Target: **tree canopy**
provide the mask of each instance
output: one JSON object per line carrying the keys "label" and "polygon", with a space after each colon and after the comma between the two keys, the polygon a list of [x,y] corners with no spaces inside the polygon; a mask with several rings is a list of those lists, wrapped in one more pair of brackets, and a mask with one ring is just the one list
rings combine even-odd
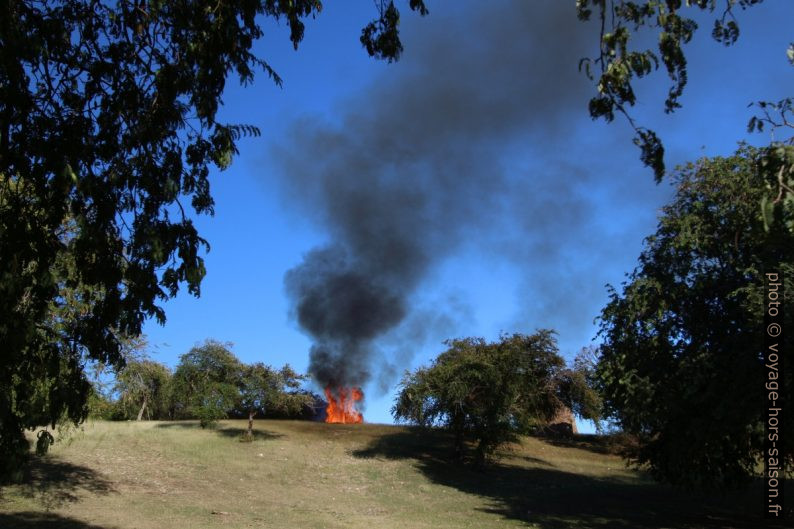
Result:
{"label": "tree canopy", "polygon": [[181,356],[170,383],[169,404],[173,418],[198,418],[203,427],[211,426],[217,421],[230,415],[249,418],[248,436],[251,435],[252,423],[255,416],[276,412],[292,417],[299,416],[313,401],[312,395],[300,389],[302,382],[307,379],[287,365],[277,369],[260,362],[249,364],[241,362],[231,350],[232,344],[209,339]]}
{"label": "tree canopy", "polygon": [[[216,118],[227,78],[235,75],[243,85],[251,83],[258,68],[280,85],[281,79],[265,60],[252,53],[253,43],[263,35],[262,20],[285,20],[294,47],[303,39],[305,18],[319,15],[322,6],[319,0],[224,2],[193,0],[183,2],[119,0],[115,2],[14,0],[0,4],[0,344],[0,450],[3,466],[14,464],[28,447],[21,431],[66,417],[77,423],[86,416],[89,387],[82,366],[92,361],[120,368],[124,362],[119,336],[138,336],[145,318],[166,321],[162,303],[183,288],[198,296],[205,269],[201,251],[210,247],[195,229],[190,213],[213,214],[209,178],[211,168],[228,168],[241,137],[260,134],[253,125],[221,122]],[[390,61],[399,57],[398,18],[393,3],[380,2],[377,19],[363,30],[361,40],[370,55]],[[57,331],[47,324],[67,301],[61,293],[64,286],[89,294],[81,311],[61,319]],[[26,403],[47,396],[41,413],[29,413]],[[422,1],[410,0],[410,8],[426,14]]]}
{"label": "tree canopy", "polygon": [[[464,455],[466,438],[476,440],[475,463],[481,467],[498,447],[513,438],[516,432],[525,430],[529,425],[550,420],[564,404],[587,418],[598,419],[597,399],[593,391],[579,386],[583,379],[569,376],[563,359],[558,353],[553,331],[541,330],[532,335],[504,335],[498,342],[490,343],[481,338],[467,338],[448,341],[449,349],[437,357],[430,366],[405,373],[392,412],[396,419],[424,426],[441,426],[450,430],[454,437],[456,458]],[[594,394],[591,400],[579,400],[582,393]]]}
{"label": "tree canopy", "polygon": [[176,416],[194,416],[199,418],[202,427],[210,426],[220,419],[225,418],[229,410],[237,404],[239,396],[238,385],[243,367],[241,363],[231,351],[231,344],[218,342],[214,340],[207,340],[202,345],[194,347],[182,356],[174,374],[173,385],[175,400],[181,407]]}
{"label": "tree canopy", "polygon": [[123,408],[132,407],[134,413],[124,414],[134,416],[137,420],[141,420],[145,413],[150,417],[160,418],[166,416],[169,403],[170,382],[172,374],[168,367],[160,363],[148,359],[128,361],[125,366],[117,375],[114,389],[118,394]]}
{"label": "tree canopy", "polygon": [[[610,301],[601,314],[600,330],[603,340],[596,374],[607,412],[625,430],[640,437],[639,449],[632,457],[635,462],[649,465],[655,477],[683,486],[736,485],[752,476],[763,451],[766,392],[763,342],[764,294],[764,271],[777,270],[784,276],[786,294],[783,311],[788,329],[794,324],[794,307],[791,302],[794,274],[790,252],[794,245],[794,234],[783,227],[780,217],[768,232],[757,214],[757,204],[767,188],[760,166],[761,150],[743,147],[734,156],[701,160],[679,169],[674,176],[677,192],[674,201],[664,208],[656,233],[648,238],[637,267],[619,292],[610,286]],[[780,395],[787,403],[791,397],[792,369],[787,365],[780,384],[788,388]],[[782,439],[794,434],[791,418],[784,418]],[[787,446],[784,458],[792,464],[792,446]]]}
{"label": "tree canopy", "polygon": [[287,364],[278,371],[262,363],[255,363],[242,368],[238,382],[239,394],[239,402],[236,407],[248,416],[248,429],[245,437],[248,441],[253,438],[253,419],[259,412],[263,414],[272,410],[286,413],[290,416],[298,416],[304,408],[312,404],[313,400],[311,394],[298,391],[301,384],[307,377],[296,372]]}
{"label": "tree canopy", "polygon": [[[633,85],[637,79],[648,76],[663,65],[671,82],[664,104],[665,113],[672,113],[681,107],[680,99],[684,92],[689,76],[685,47],[698,29],[698,23],[687,14],[702,12],[717,13],[710,36],[727,47],[734,44],[741,35],[735,8],[745,9],[760,4],[763,0],[651,0],[634,1],[624,0],[577,0],[576,6],[579,18],[586,21],[595,15],[600,24],[600,41],[597,56],[582,59],[580,66],[592,80],[597,78],[596,88],[598,93],[590,100],[589,111],[592,118],[612,121],[617,113],[624,115],[635,132],[634,143],[640,148],[642,162],[653,170],[656,181],[660,181],[665,173],[664,144],[654,131],[635,122],[629,110],[638,101]],[[748,132],[777,129],[780,139],[772,142],[760,152],[761,168],[768,188],[767,192],[757,197],[760,208],[757,212],[764,220],[767,227],[776,217],[775,210],[783,208],[788,212],[781,216],[789,231],[794,231],[792,216],[794,209],[794,137],[790,117],[794,107],[794,98],[787,97],[778,101],[760,101],[753,103],[760,112],[748,122]],[[658,34],[658,50],[634,47],[632,36],[646,28]],[[794,42],[785,50],[790,64],[794,66]]]}

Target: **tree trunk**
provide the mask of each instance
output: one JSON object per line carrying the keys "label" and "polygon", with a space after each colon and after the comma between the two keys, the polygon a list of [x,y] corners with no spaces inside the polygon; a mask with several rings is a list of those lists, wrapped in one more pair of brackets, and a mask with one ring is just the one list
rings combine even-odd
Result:
{"label": "tree trunk", "polygon": [[248,425],[247,436],[250,440],[251,439],[253,435],[252,431],[253,427],[253,423],[255,412],[255,410],[249,410]]}
{"label": "tree trunk", "polygon": [[486,440],[481,439],[476,449],[475,454],[475,467],[479,470],[485,469],[487,461],[486,456]]}
{"label": "tree trunk", "polygon": [[456,461],[463,461],[464,457],[464,441],[462,432],[456,430],[454,437],[453,456]]}
{"label": "tree trunk", "polygon": [[147,404],[147,397],[144,395],[143,401],[137,417],[137,421],[140,421],[146,408]]}
{"label": "tree trunk", "polygon": [[456,461],[463,461],[465,453],[464,426],[464,418],[462,414],[458,413],[453,416],[452,423],[454,436],[453,443],[453,456]]}

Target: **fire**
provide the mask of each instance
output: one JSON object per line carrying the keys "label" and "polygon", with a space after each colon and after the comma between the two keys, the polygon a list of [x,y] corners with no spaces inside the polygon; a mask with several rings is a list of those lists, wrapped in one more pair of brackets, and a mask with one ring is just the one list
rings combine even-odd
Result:
{"label": "fire", "polygon": [[364,396],[360,388],[357,387],[349,388],[340,387],[336,389],[336,397],[330,386],[325,388],[324,392],[328,403],[326,410],[326,423],[351,423],[355,424],[363,422],[363,416],[355,407],[355,403],[361,401]]}

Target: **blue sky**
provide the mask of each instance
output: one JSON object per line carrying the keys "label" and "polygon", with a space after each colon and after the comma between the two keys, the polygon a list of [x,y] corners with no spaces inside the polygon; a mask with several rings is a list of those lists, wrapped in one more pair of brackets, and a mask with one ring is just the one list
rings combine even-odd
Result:
{"label": "blue sky", "polygon": [[[466,335],[496,339],[501,331],[530,333],[539,328],[556,328],[561,353],[569,359],[595,338],[594,320],[607,300],[606,283],[618,285],[635,265],[644,240],[655,228],[657,211],[672,194],[668,184],[655,185],[650,170],[642,167],[627,122],[592,122],[586,105],[595,88],[577,69],[578,58],[595,52],[598,37],[594,26],[577,22],[573,2],[428,2],[430,16],[422,18],[401,5],[404,55],[397,64],[370,60],[358,41],[361,28],[376,14],[372,1],[327,2],[319,18],[307,21],[305,39],[294,52],[285,25],[266,20],[258,52],[285,80],[281,90],[263,74],[248,88],[231,81],[224,96],[223,121],[257,125],[264,134],[239,141],[240,154],[228,170],[211,175],[216,216],[195,218],[199,231],[211,245],[200,299],[184,293],[165,304],[167,323],[163,328],[151,320],[145,327],[154,359],[175,367],[179,356],[206,338],[232,342],[240,360],[308,370],[312,340],[291,314],[296,306],[285,290],[285,275],[317,247],[368,248],[384,232],[416,233],[416,267],[386,279],[405,303],[404,317],[364,344],[363,369],[367,371],[365,421],[387,423],[399,374],[429,362],[444,349],[443,340]],[[742,33],[738,45],[728,49],[710,40],[711,18],[705,18],[688,51],[690,74],[681,111],[668,116],[661,109],[668,82],[663,70],[637,85],[640,102],[633,112],[639,122],[656,130],[666,144],[668,167],[700,157],[732,153],[739,139],[762,145],[770,136],[745,132],[752,100],[784,98],[793,71],[785,56],[794,4],[773,0],[737,15]],[[375,203],[364,216],[349,219],[358,199]]]}

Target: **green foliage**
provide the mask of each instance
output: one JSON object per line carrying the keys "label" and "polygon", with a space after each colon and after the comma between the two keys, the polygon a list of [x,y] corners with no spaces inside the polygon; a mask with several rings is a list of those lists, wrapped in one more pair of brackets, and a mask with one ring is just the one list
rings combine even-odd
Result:
{"label": "green foliage", "polygon": [[143,359],[128,361],[124,368],[117,374],[114,390],[119,396],[119,405],[125,419],[134,419],[141,420],[146,412],[146,418],[153,419],[167,419],[169,410],[171,386],[171,372],[167,366],[150,360]]}
{"label": "green foliage", "polygon": [[239,404],[235,407],[246,414],[264,414],[272,410],[292,416],[300,413],[303,407],[311,403],[310,397],[304,393],[298,391],[301,384],[307,377],[296,372],[288,365],[277,370],[262,363],[256,363],[243,366],[238,384],[240,392]]}
{"label": "green foliage", "polygon": [[295,372],[289,365],[285,365],[280,371],[261,363],[242,366],[238,381],[239,397],[236,407],[249,420],[248,429],[242,437],[241,441],[253,441],[253,419],[258,414],[264,414],[272,410],[291,416],[298,416],[304,408],[313,402],[309,394],[297,391],[302,381],[307,379],[306,375],[301,375]]}
{"label": "green foliage", "polygon": [[[198,297],[205,268],[201,252],[209,246],[194,227],[188,202],[196,214],[213,214],[209,175],[212,165],[221,170],[231,164],[239,138],[260,133],[255,126],[218,122],[217,113],[227,78],[234,74],[243,85],[251,82],[258,67],[279,85],[281,80],[269,64],[251,51],[262,34],[261,20],[286,20],[294,47],[303,39],[305,18],[321,12],[320,0],[222,2],[199,0],[164,2],[61,0],[49,2],[21,0],[0,3],[0,290],[0,437],[1,471],[16,466],[11,460],[24,444],[23,429],[53,423],[65,415],[76,424],[85,419],[90,388],[83,367],[93,362],[119,369],[125,364],[119,337],[139,335],[145,318],[166,322],[162,303],[184,288]],[[382,9],[377,23],[390,37],[381,43],[377,31],[368,33],[374,41],[369,53],[385,59],[396,58],[401,47],[395,44],[397,18]],[[421,0],[410,0],[411,8],[425,13]]]}
{"label": "green foliage", "polygon": [[[53,426],[65,416],[77,422],[86,415],[85,403],[91,387],[82,369],[87,360],[82,348],[68,338],[74,334],[88,332],[87,318],[93,306],[93,300],[102,297],[101,292],[87,288],[75,279],[75,262],[68,254],[59,253],[48,268],[32,261],[23,266],[19,261],[11,262],[13,269],[2,271],[2,263],[12,256],[6,254],[6,241],[21,243],[42,220],[44,214],[34,207],[34,189],[29,183],[17,178],[8,178],[0,171],[0,343],[4,343],[0,360],[0,453],[3,460],[0,464],[0,475],[16,474],[15,470],[24,460],[29,446],[21,430],[43,425]],[[73,244],[73,223],[67,220],[53,234],[59,243],[68,246]],[[5,229],[4,220],[13,215],[27,216],[24,229],[14,232]],[[42,291],[53,292],[57,295],[40,311],[36,308],[35,298]],[[24,324],[26,329],[9,337],[17,324]],[[14,312],[7,318],[2,318],[2,310]],[[19,340],[27,335],[30,341]]]}
{"label": "green foliage", "polygon": [[[776,221],[767,231],[756,210],[767,189],[762,167],[765,159],[763,150],[742,147],[733,157],[704,159],[679,169],[674,176],[678,191],[673,202],[664,208],[656,233],[648,238],[638,264],[620,293],[610,287],[610,302],[602,311],[600,333],[604,339],[596,374],[605,402],[606,413],[626,431],[639,437],[639,447],[631,457],[635,463],[648,465],[656,477],[684,487],[738,485],[754,474],[763,446],[766,393],[762,334],[764,310],[764,270],[778,269],[784,275],[786,296],[784,302],[785,328],[794,328],[794,307],[791,302],[794,285],[794,265],[789,252],[794,246],[794,233],[782,227],[792,220],[780,209],[775,209]],[[787,389],[782,399],[790,402],[793,370],[789,362],[784,373]],[[784,420],[783,439],[793,435],[792,421]],[[792,463],[792,446],[786,447],[785,459]]]}
{"label": "green foliage", "polygon": [[600,421],[603,411],[603,401],[596,389],[597,380],[596,376],[597,352],[594,347],[586,347],[575,358],[572,366],[561,370],[554,377],[559,399],[576,416],[593,421],[597,429],[601,428]]}
{"label": "green foliage", "polygon": [[110,420],[115,419],[114,415],[115,409],[114,403],[93,387],[89,396],[87,404],[88,410],[88,418],[104,420]]}
{"label": "green foliage", "polygon": [[209,388],[207,394],[203,395],[202,402],[193,408],[193,412],[195,416],[199,421],[201,428],[215,428],[218,421],[227,418],[227,413],[228,399],[233,397],[229,394],[222,393],[216,388]]}
{"label": "green foliage", "polygon": [[212,427],[219,420],[229,417],[248,417],[252,420],[254,416],[267,414],[293,418],[302,416],[307,406],[313,403],[312,395],[299,389],[306,376],[295,372],[289,365],[276,369],[262,363],[244,364],[231,352],[231,344],[209,339],[182,355],[174,373],[164,365],[141,357],[128,361],[125,368],[116,373],[112,394],[117,399],[111,403],[96,390],[90,402],[98,410],[94,416],[115,420],[166,419],[198,419],[203,427]]}
{"label": "green foliage", "polygon": [[244,367],[241,372],[239,381],[240,393],[239,405],[242,411],[252,415],[265,410],[275,404],[281,389],[281,385],[277,372],[262,363],[256,363]]}
{"label": "green foliage", "polygon": [[[379,18],[368,24],[362,31],[360,41],[367,51],[369,55],[390,62],[398,60],[403,50],[399,34],[400,13],[392,1],[379,0],[376,4],[379,10]],[[423,16],[428,14],[428,10],[424,4],[424,0],[410,0],[410,9],[418,12]]]}
{"label": "green foliage", "polygon": [[[763,223],[766,230],[771,230],[777,217],[790,232],[794,232],[794,146],[776,142],[761,151],[759,167],[759,171],[765,180],[767,191],[760,200]],[[787,105],[790,107],[791,101]]]}
{"label": "green foliage", "polygon": [[203,427],[209,426],[219,419],[225,418],[227,414],[236,404],[238,397],[238,383],[243,366],[230,350],[231,345],[207,339],[202,345],[194,347],[187,353],[181,356],[173,377],[173,397],[176,404],[178,417],[184,418],[191,417],[198,417]]}
{"label": "green foliage", "polygon": [[304,415],[307,409],[315,403],[315,397],[310,392],[300,389],[302,383],[309,378],[307,375],[297,373],[287,364],[280,369],[277,373],[277,377],[279,388],[274,403],[270,408],[286,417],[296,418]]}
{"label": "green foliage", "polygon": [[[677,1],[657,0],[629,1],[577,0],[577,10],[580,20],[589,20],[595,14],[601,24],[599,53],[596,58],[583,58],[579,66],[593,80],[593,65],[598,66],[597,95],[590,100],[589,109],[591,117],[612,121],[616,112],[624,114],[635,131],[634,143],[640,148],[642,163],[652,168],[657,182],[661,180],[665,172],[663,143],[654,131],[636,124],[628,111],[637,102],[633,86],[634,80],[647,76],[663,64],[672,83],[664,103],[665,112],[670,113],[681,107],[680,100],[688,80],[688,66],[684,48],[691,40],[698,26],[694,19],[684,16],[686,12],[717,12],[711,35],[716,41],[729,46],[737,41],[741,32],[733,9],[738,6],[743,9],[759,4],[764,0],[729,0],[725,2],[714,0]],[[789,153],[794,137],[790,137],[784,142],[773,142],[762,156],[768,167],[762,172],[768,184],[768,192],[762,195],[763,203],[757,213],[767,221],[767,228],[772,217],[770,210],[778,205],[786,209],[789,218],[794,212],[794,163]],[[777,102],[761,101],[753,104],[762,111],[760,115],[752,117],[748,124],[748,131],[762,131],[767,127],[784,131],[791,128],[792,98],[785,98]],[[632,49],[631,36],[645,27],[658,34],[658,49]],[[789,62],[794,66],[794,45],[789,45],[786,51]],[[788,231],[794,231],[794,224],[786,224]]]}
{"label": "green foliage", "polygon": [[0,449],[2,449],[2,458],[0,458],[0,483],[7,482],[18,482],[22,477],[22,473],[21,468],[28,459],[30,454],[30,446],[23,432],[14,430],[13,422],[11,427],[4,423],[1,426],[8,430],[8,432],[3,432],[3,437],[0,441]]}
{"label": "green foliage", "polygon": [[425,426],[443,426],[454,433],[456,457],[463,457],[465,440],[468,436],[477,442],[474,462],[481,467],[498,447],[512,439],[516,431],[522,431],[536,422],[550,420],[563,405],[576,403],[575,409],[590,414],[590,404],[579,403],[578,383],[582,378],[571,377],[558,353],[553,331],[542,330],[531,336],[518,334],[502,336],[499,342],[489,343],[480,338],[457,339],[446,342],[450,348],[440,355],[430,366],[408,373],[403,377],[392,413],[396,419]]}

